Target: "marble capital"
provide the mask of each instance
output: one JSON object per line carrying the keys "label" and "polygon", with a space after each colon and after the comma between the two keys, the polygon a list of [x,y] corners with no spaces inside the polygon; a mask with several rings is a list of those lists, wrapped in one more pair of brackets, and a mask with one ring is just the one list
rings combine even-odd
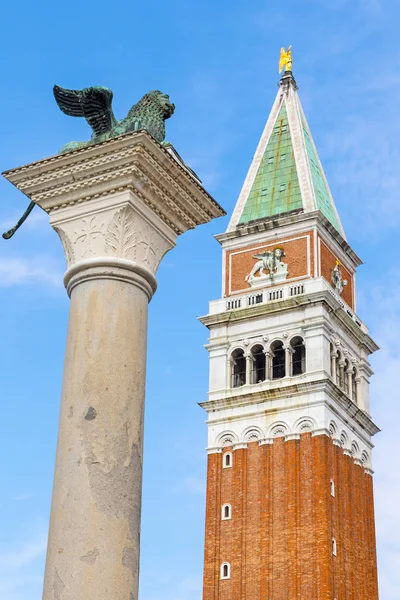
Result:
{"label": "marble capital", "polygon": [[64,279],[69,295],[73,286],[87,278],[116,278],[137,284],[138,276],[148,281],[150,297],[154,293],[156,286],[155,274],[162,258],[166,252],[175,246],[176,234],[139,199],[134,196],[132,192],[126,191],[90,201],[90,203],[61,209],[50,215],[50,222],[62,241],[68,267]]}
{"label": "marble capital", "polygon": [[150,290],[155,290],[155,274],[162,258],[175,244],[180,234],[225,213],[204,189],[200,181],[170,148],[160,145],[145,130],[129,134],[92,146],[33,163],[4,173],[6,178],[49,214],[50,222],[62,241],[67,263],[65,283],[69,292],[71,285],[83,280],[82,272],[86,271],[90,277],[122,276],[127,280],[137,281],[138,277],[146,280]]}

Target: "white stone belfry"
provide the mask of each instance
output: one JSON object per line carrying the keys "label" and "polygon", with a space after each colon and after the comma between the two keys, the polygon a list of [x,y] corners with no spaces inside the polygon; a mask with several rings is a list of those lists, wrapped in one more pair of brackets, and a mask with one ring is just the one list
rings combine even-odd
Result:
{"label": "white stone belfry", "polygon": [[220,206],[208,195],[194,175],[165,148],[142,131],[5,172],[4,176],[49,214],[51,224],[62,239],[68,266],[64,282],[71,300],[49,536],[43,600],[137,600],[138,591],[139,550],[142,478],[142,462],[148,303],[156,288],[155,273],[164,254],[174,246],[177,236],[187,230],[224,214]]}

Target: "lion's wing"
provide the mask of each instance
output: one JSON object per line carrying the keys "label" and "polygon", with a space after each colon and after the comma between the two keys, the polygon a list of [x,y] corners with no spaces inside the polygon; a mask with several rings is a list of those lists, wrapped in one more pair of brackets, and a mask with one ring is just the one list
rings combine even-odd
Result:
{"label": "lion's wing", "polygon": [[117,122],[112,110],[112,100],[113,96],[112,91],[104,87],[96,87],[86,88],[82,90],[71,90],[55,85],[53,89],[56,101],[60,109],[69,116],[84,117],[96,135],[100,135],[109,131]]}

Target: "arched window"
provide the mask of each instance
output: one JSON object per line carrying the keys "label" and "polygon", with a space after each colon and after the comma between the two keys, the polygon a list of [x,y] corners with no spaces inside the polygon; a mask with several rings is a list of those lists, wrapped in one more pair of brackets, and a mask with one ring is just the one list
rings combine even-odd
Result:
{"label": "arched window", "polygon": [[244,355],[244,351],[241,349],[237,349],[231,354],[232,362],[232,387],[240,387],[246,384],[246,359]]}
{"label": "arched window", "polygon": [[335,485],[333,479],[331,479],[330,482],[330,492],[332,497],[335,497]]}
{"label": "arched window", "polygon": [[252,365],[252,375],[251,380],[252,384],[261,382],[265,380],[266,376],[266,359],[263,347],[260,345],[256,345],[251,349]]}
{"label": "arched window", "polygon": [[304,341],[300,336],[296,336],[298,337],[293,338],[290,343],[292,351],[292,375],[294,376],[305,373],[305,359],[306,357]]}
{"label": "arched window", "polygon": [[334,538],[332,538],[332,552],[333,556],[337,556],[337,546],[336,539]]}
{"label": "arched window", "polygon": [[222,507],[222,520],[227,520],[231,519],[231,505],[229,504],[224,504]]}
{"label": "arched window", "polygon": [[221,579],[228,579],[230,578],[230,574],[231,568],[229,563],[225,562],[223,563],[222,563],[220,571]]}
{"label": "arched window", "polygon": [[227,468],[232,467],[232,454],[229,452],[228,452],[223,455],[223,468]]}
{"label": "arched window", "polygon": [[285,377],[286,372],[285,361],[285,349],[282,341],[276,341],[271,344],[272,366],[272,379],[277,379]]}

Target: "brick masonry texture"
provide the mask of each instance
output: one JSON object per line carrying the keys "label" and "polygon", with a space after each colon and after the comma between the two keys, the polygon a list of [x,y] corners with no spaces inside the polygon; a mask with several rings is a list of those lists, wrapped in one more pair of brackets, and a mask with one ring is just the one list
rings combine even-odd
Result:
{"label": "brick masonry texture", "polygon": [[[275,439],[272,445],[260,445],[256,442],[249,443],[248,448],[233,451],[233,467],[222,469],[222,454],[209,454],[208,463],[204,580],[203,600],[378,600],[376,552],[372,477],[326,435],[312,437],[310,433],[304,433],[299,440]],[[220,566],[224,561],[231,564],[231,578],[220,580]],[[224,522],[221,518],[221,506],[226,503],[232,504],[232,518]],[[332,538],[337,541],[337,557],[332,554]],[[335,497],[331,496],[330,479],[335,483]]]}
{"label": "brick masonry texture", "polygon": [[[336,262],[336,256],[321,240],[320,247],[320,253],[321,275],[331,283],[331,274]],[[353,277],[343,264],[341,264],[341,268],[343,279],[345,279],[349,282],[342,292],[342,299],[352,308],[354,308],[353,281]]]}
{"label": "brick masonry texture", "polygon": [[[279,247],[283,248],[286,255],[283,260],[289,267],[288,282],[293,278],[308,276],[308,259],[307,236],[309,240],[310,248],[313,248],[313,230],[295,237],[298,239],[278,239],[272,243],[255,245],[243,248],[238,250],[228,251],[226,257],[226,284],[227,296],[228,294],[252,289],[245,279],[250,272],[256,261],[252,256]],[[310,275],[312,275],[314,266],[312,253],[310,252],[311,271]],[[232,278],[229,287],[229,276]]]}
{"label": "brick masonry texture", "polygon": [[[279,247],[283,248],[285,253],[284,262],[289,265],[287,283],[296,278],[314,277],[314,231],[307,231],[293,238],[277,239],[274,243],[254,245],[231,251],[226,252],[225,292],[227,296],[252,290],[245,278],[250,272],[255,263],[254,254]],[[336,255],[320,238],[320,267],[317,260],[318,267],[317,272],[318,276],[323,276],[331,285],[331,274],[336,262]],[[354,286],[353,277],[348,269],[342,263],[341,268],[343,276],[348,282],[342,293],[342,298],[350,307],[354,309]],[[310,273],[308,276],[308,259],[310,264]]]}

